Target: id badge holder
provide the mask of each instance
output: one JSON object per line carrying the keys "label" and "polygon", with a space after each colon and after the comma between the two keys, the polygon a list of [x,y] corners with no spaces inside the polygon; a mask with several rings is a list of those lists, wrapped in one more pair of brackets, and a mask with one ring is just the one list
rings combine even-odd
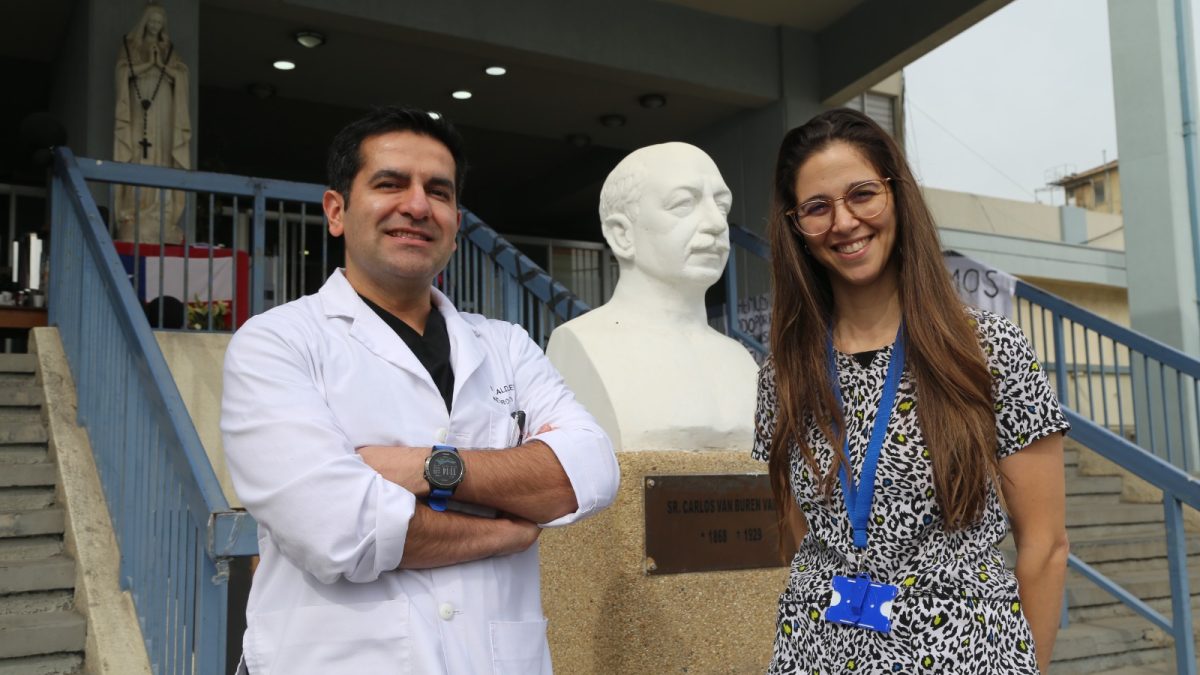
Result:
{"label": "id badge holder", "polygon": [[837,575],[832,578],[832,588],[833,592],[830,604],[825,613],[826,621],[868,629],[884,633],[890,632],[893,601],[898,594],[899,588],[893,585],[874,583],[866,574],[853,577]]}

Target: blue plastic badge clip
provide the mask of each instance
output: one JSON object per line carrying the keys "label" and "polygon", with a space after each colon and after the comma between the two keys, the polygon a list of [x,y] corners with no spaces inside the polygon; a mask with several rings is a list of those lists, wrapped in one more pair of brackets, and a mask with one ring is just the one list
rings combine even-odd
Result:
{"label": "blue plastic badge clip", "polygon": [[828,608],[825,613],[825,618],[830,622],[870,629],[884,633],[890,632],[891,624],[892,604],[899,591],[898,586],[875,583],[866,575],[851,577],[837,575],[832,578],[832,597]]}

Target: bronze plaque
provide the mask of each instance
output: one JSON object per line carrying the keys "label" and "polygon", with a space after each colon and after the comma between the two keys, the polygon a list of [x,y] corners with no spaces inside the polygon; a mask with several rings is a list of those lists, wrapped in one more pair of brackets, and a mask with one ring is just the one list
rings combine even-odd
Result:
{"label": "bronze plaque", "polygon": [[644,477],[646,554],[645,567],[647,574],[662,574],[774,567],[789,563],[780,549],[777,513],[767,474],[740,474],[736,475],[690,475],[648,476]]}

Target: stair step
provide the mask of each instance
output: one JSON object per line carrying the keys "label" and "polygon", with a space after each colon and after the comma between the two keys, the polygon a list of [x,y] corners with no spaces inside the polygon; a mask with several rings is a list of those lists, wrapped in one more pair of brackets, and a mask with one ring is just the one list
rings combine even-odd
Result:
{"label": "stair step", "polygon": [[1100,620],[1084,623],[1073,623],[1059,632],[1055,643],[1054,656],[1056,662],[1086,659],[1146,649],[1159,648],[1170,642],[1165,633],[1140,617],[1133,616]]}
{"label": "stair step", "polygon": [[21,593],[33,591],[44,591],[73,588],[75,580],[75,562],[70,558],[61,555],[39,560],[0,562],[0,594],[9,593]]}
{"label": "stair step", "polygon": [[[1118,604],[1098,605],[1086,607],[1070,607],[1070,621],[1075,622],[1089,622],[1101,619],[1115,618],[1132,616],[1134,611],[1122,603]],[[1145,600],[1145,603],[1165,617],[1173,616],[1172,599],[1168,597]],[[1200,616],[1200,595],[1192,594],[1191,608],[1194,616]]]}
{"label": "stair step", "polygon": [[[1166,655],[1166,659],[1160,662],[1134,666],[1126,666],[1115,669],[1089,673],[1089,675],[1176,675],[1175,656],[1173,650],[1163,650]],[[1197,663],[1200,672],[1200,659]]]}
{"label": "stair step", "polygon": [[56,502],[55,490],[53,486],[38,486],[34,487],[10,487],[0,489],[0,511],[26,511],[46,508],[51,506]]}
{"label": "stair step", "polygon": [[1071,528],[1068,532],[1073,551],[1076,543],[1087,542],[1112,541],[1150,537],[1159,537],[1165,541],[1165,525],[1161,523],[1155,524],[1114,525],[1110,526],[1082,527]]}
{"label": "stair step", "polygon": [[1066,498],[1066,505],[1068,512],[1074,509],[1089,509],[1097,506],[1122,504],[1120,493],[1097,493],[1071,494],[1069,491]]}
{"label": "stair step", "polygon": [[0,487],[29,486],[54,486],[57,481],[57,472],[55,464],[48,462],[28,463],[5,467],[0,473]]}
{"label": "stair step", "polygon": [[79,653],[59,653],[57,654],[40,655],[0,661],[0,675],[75,675],[85,672],[83,665],[83,655]]}
{"label": "stair step", "polygon": [[84,644],[86,629],[84,617],[73,611],[63,611],[28,615],[0,616],[0,658],[7,658],[82,651]]}
{"label": "stair step", "polygon": [[0,539],[0,561],[6,562],[45,559],[62,553],[63,547],[62,537],[53,535],[43,536],[19,537]]}
{"label": "stair step", "polygon": [[[1049,675],[1176,675],[1173,665],[1174,655],[1173,647],[1167,646],[1133,650],[1099,655],[1067,661],[1053,661],[1049,670]],[[1056,647],[1055,654],[1057,658],[1058,651]]]}
{"label": "stair step", "polygon": [[1098,505],[1094,507],[1070,509],[1067,512],[1067,527],[1106,526],[1128,524],[1160,523],[1164,521],[1164,513],[1162,505],[1152,504],[1136,504],[1121,503],[1109,505]]}
{"label": "stair step", "polygon": [[[1140,560],[1123,560],[1098,563],[1092,566],[1097,570],[1109,576],[1138,573],[1159,574],[1165,582],[1168,574],[1168,560],[1165,554],[1161,557],[1151,558]],[[1200,573],[1200,556],[1189,556],[1187,562],[1189,568],[1195,573]],[[1199,592],[1200,589],[1192,589]]]}
{"label": "stair step", "polygon": [[36,372],[37,364],[36,356],[31,354],[0,354],[0,373],[17,374],[28,374],[32,375]]}
{"label": "stair step", "polygon": [[1067,449],[1064,445],[1064,466],[1074,466],[1078,465],[1079,453],[1078,449]]}
{"label": "stair step", "polygon": [[1067,496],[1090,494],[1113,494],[1120,495],[1123,488],[1123,479],[1119,476],[1077,476],[1066,480],[1066,492]]}
{"label": "stair step", "polygon": [[0,426],[0,445],[7,444],[43,444],[48,442],[48,434],[44,423],[39,420],[37,423],[25,423],[14,425],[6,425]]}
{"label": "stair step", "polygon": [[62,534],[64,530],[64,514],[61,508],[55,507],[30,511],[22,511],[0,512],[0,538],[9,537],[26,537],[45,534]]}
{"label": "stair step", "polygon": [[[1158,598],[1170,598],[1171,592],[1169,579],[1164,566],[1140,571],[1104,572],[1111,580],[1142,601]],[[1121,603],[1109,593],[1077,573],[1069,570],[1067,584],[1067,595],[1071,607],[1088,607],[1100,605],[1113,605]],[[1193,597],[1200,595],[1200,563],[1193,563],[1189,568],[1189,591]]]}
{"label": "stair step", "polygon": [[0,596],[0,616],[22,614],[44,613],[70,610],[74,608],[74,589],[58,589],[56,590],[16,593]]}
{"label": "stair step", "polygon": [[21,385],[17,386],[7,386],[0,390],[0,407],[21,408],[25,407],[36,408],[41,406],[43,402],[43,396],[40,388],[33,385]]}
{"label": "stair step", "polygon": [[48,459],[47,447],[45,443],[39,444],[0,444],[0,466],[5,466],[4,472],[8,470],[6,466],[17,464],[46,463]]}
{"label": "stair step", "polygon": [[[1070,542],[1071,552],[1087,563],[1094,566],[1109,562],[1128,560],[1144,560],[1160,558],[1165,559],[1167,554],[1165,528],[1159,526],[1157,533],[1142,536],[1085,540],[1072,537]],[[1191,556],[1200,555],[1200,537],[1185,537],[1186,553]]]}

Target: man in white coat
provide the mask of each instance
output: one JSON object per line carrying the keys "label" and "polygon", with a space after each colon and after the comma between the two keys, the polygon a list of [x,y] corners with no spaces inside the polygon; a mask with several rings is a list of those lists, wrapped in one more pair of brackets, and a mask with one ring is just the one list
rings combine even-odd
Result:
{"label": "man in white coat", "polygon": [[448,123],[417,110],[384,107],[340,131],[331,149],[324,208],[332,235],[345,237],[346,262],[317,293],[256,316],[235,334],[226,355],[221,424],[229,467],[238,496],[258,522],[260,555],[248,604],[243,669],[253,675],[357,673],[468,674],[551,673],[539,587],[537,539],[541,527],[569,524],[608,506],[615,497],[619,472],[609,439],[564,385],[558,373],[520,327],[459,312],[431,285],[454,251],[460,216],[457,206],[465,168],[460,139]]}

